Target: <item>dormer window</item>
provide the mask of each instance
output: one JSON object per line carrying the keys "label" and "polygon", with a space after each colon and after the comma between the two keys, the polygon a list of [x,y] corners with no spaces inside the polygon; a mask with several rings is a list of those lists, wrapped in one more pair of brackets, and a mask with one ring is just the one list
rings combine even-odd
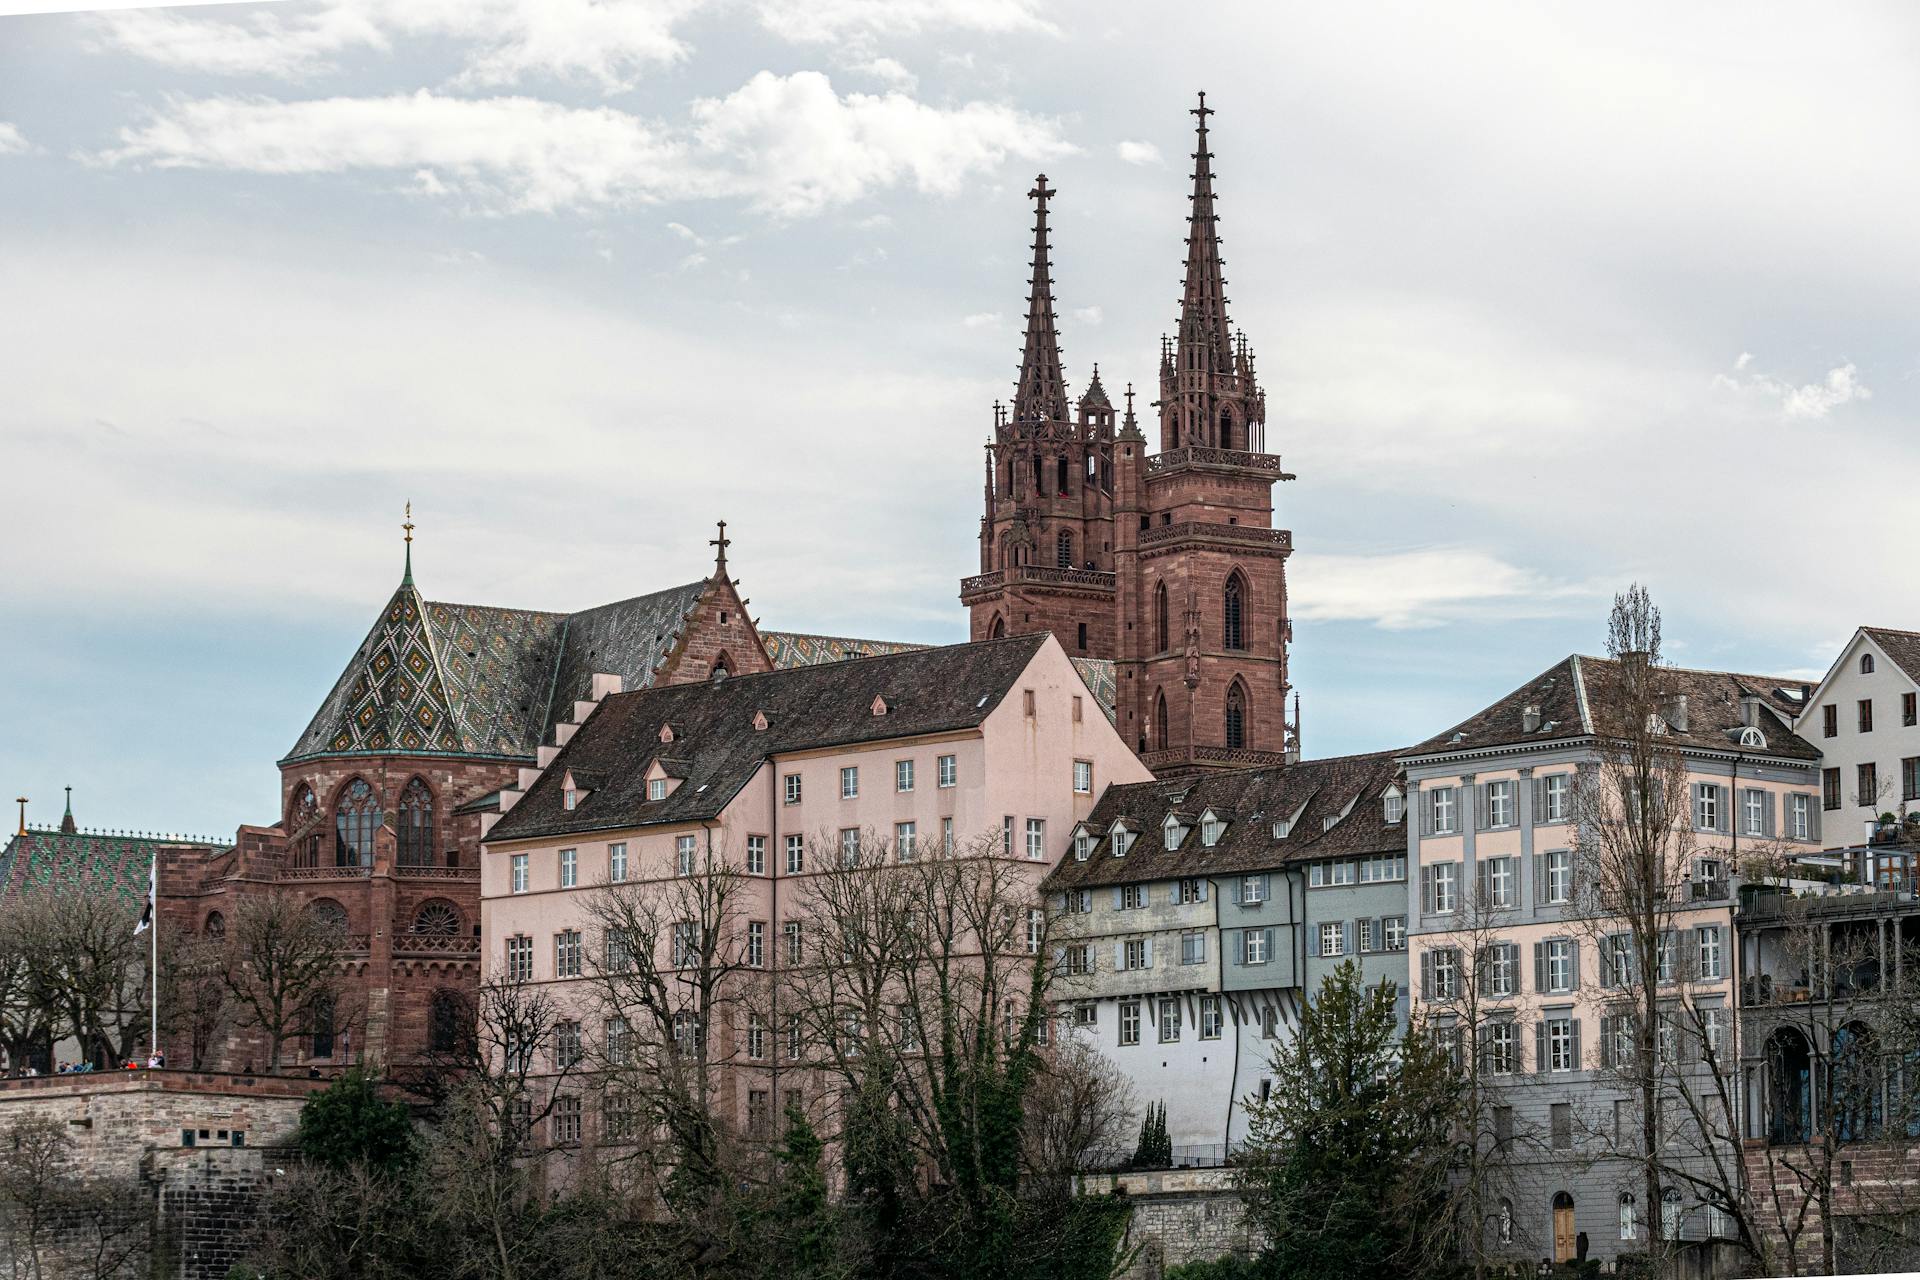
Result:
{"label": "dormer window", "polygon": [[756,710],[752,723],[753,729],[757,732],[765,731],[769,726],[769,721],[764,710]]}
{"label": "dormer window", "polygon": [[1209,847],[1216,845],[1226,828],[1227,823],[1211,810],[1207,810],[1202,816],[1200,826],[1202,845]]}
{"label": "dormer window", "polygon": [[872,701],[870,709],[873,716],[878,717],[887,715],[890,708],[884,696],[876,695]]}
{"label": "dormer window", "polygon": [[649,801],[657,801],[665,799],[668,793],[668,780],[664,777],[658,777],[649,780],[647,786],[647,797]]}
{"label": "dormer window", "polygon": [[677,736],[674,726],[670,723],[662,723],[658,735],[658,741],[663,744],[669,744],[675,741]]}
{"label": "dormer window", "polygon": [[1290,833],[1292,826],[1291,819],[1276,819],[1272,824],[1271,829],[1273,838],[1277,840],[1286,839]]}
{"label": "dormer window", "polygon": [[563,810],[571,812],[577,808],[579,800],[579,791],[573,787],[565,787],[562,794]]}
{"label": "dormer window", "polygon": [[1090,857],[1095,844],[1096,838],[1093,833],[1083,827],[1076,830],[1074,838],[1074,854],[1076,861],[1084,862]]}
{"label": "dormer window", "polygon": [[1763,731],[1756,727],[1748,726],[1741,730],[1739,736],[1739,745],[1744,748],[1765,749],[1767,745],[1767,741]]}
{"label": "dormer window", "polygon": [[1124,858],[1134,837],[1132,832],[1117,826],[1111,833],[1110,840],[1112,855],[1116,858]]}
{"label": "dormer window", "polygon": [[1384,820],[1390,825],[1399,823],[1403,820],[1405,808],[1405,795],[1397,786],[1390,786],[1382,797]]}
{"label": "dormer window", "polygon": [[1187,829],[1174,815],[1169,815],[1163,824],[1163,840],[1164,848],[1168,851],[1176,851],[1184,839]]}

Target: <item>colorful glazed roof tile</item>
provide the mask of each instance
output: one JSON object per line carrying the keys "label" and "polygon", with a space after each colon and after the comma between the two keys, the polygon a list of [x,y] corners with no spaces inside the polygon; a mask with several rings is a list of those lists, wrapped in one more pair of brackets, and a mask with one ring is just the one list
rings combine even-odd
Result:
{"label": "colorful glazed roof tile", "polygon": [[28,890],[73,888],[110,893],[129,902],[144,899],[154,854],[162,847],[199,843],[174,838],[59,831],[29,828],[25,834],[14,835],[0,853],[0,898]]}
{"label": "colorful glazed roof tile", "polygon": [[424,601],[415,587],[410,571],[283,763],[327,755],[398,751],[528,759],[534,756],[554,724],[571,719],[573,702],[588,698],[593,673],[618,674],[628,690],[651,687],[657,668],[678,641],[687,618],[710,584],[703,580],[572,614]]}
{"label": "colorful glazed roof tile", "polygon": [[783,669],[915,651],[929,647],[924,645],[827,636],[803,633],[763,631],[761,637],[774,668]]}
{"label": "colorful glazed roof tile", "polygon": [[1113,660],[1074,657],[1070,659],[1084,682],[1099,702],[1110,722],[1116,722],[1117,684]]}

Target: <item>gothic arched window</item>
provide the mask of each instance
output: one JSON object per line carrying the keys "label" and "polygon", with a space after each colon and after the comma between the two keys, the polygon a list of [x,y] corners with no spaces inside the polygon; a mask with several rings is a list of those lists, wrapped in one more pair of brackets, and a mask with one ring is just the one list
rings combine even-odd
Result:
{"label": "gothic arched window", "polygon": [[1006,626],[1004,616],[995,616],[991,630],[991,638],[998,639],[1006,636]]}
{"label": "gothic arched window", "polygon": [[1165,652],[1169,649],[1170,639],[1168,600],[1165,584],[1161,583],[1156,587],[1155,600],[1156,652]]}
{"label": "gothic arched window", "polygon": [[335,1050],[335,1006],[331,996],[323,994],[314,1000],[311,1009],[312,1042],[311,1057],[318,1059],[332,1058]]}
{"label": "gothic arched window", "polygon": [[1233,418],[1230,408],[1223,407],[1219,416],[1219,447],[1226,449],[1233,449]]}
{"label": "gothic arched window", "polygon": [[403,790],[399,802],[398,861],[401,866],[424,867],[433,865],[434,803],[431,791],[422,779],[415,777]]}
{"label": "gothic arched window", "polygon": [[1236,571],[1229,578],[1224,591],[1224,612],[1223,645],[1227,650],[1241,650],[1245,648],[1244,608],[1244,581]]}
{"label": "gothic arched window", "polygon": [[321,844],[324,831],[320,808],[310,785],[302,784],[289,809],[286,828],[291,864],[298,867],[314,867],[319,865]]}
{"label": "gothic arched window", "polygon": [[1245,745],[1245,697],[1241,685],[1237,681],[1228,688],[1225,706],[1225,745],[1231,749],[1242,749]]}
{"label": "gothic arched window", "polygon": [[1056,541],[1056,562],[1059,568],[1071,568],[1073,563],[1072,546],[1072,536],[1069,531],[1061,530],[1058,535]]}
{"label": "gothic arched window", "polygon": [[1070,487],[1069,476],[1069,461],[1064,455],[1057,459],[1057,491],[1060,496],[1068,496]]}
{"label": "gothic arched window", "polygon": [[732,673],[733,661],[727,653],[723,651],[714,659],[709,678],[716,683],[729,678]]}
{"label": "gothic arched window", "polygon": [[1163,692],[1156,694],[1153,731],[1155,749],[1163,750],[1167,748],[1169,737],[1167,721],[1168,717],[1166,700]]}
{"label": "gothic arched window", "polygon": [[224,939],[226,935],[226,924],[222,913],[216,910],[210,912],[206,918],[203,929],[204,936],[211,941],[218,941]]}
{"label": "gothic arched window", "polygon": [[454,937],[459,933],[460,913],[450,901],[435,898],[424,902],[415,914],[411,930],[415,935],[437,937]]}
{"label": "gothic arched window", "polygon": [[336,808],[336,866],[372,866],[375,834],[383,817],[378,797],[371,786],[362,779],[355,778],[344,789]]}

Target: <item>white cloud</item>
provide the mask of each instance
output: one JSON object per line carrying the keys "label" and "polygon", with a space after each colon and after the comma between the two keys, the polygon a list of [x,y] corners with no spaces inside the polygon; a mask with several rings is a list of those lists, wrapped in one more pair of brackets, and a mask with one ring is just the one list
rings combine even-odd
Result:
{"label": "white cloud", "polygon": [[1096,326],[1102,323],[1104,316],[1102,308],[1097,305],[1091,305],[1073,310],[1071,314],[1074,320],[1085,325]]}
{"label": "white cloud", "polygon": [[277,101],[253,96],[176,100],[120,134],[120,146],[95,158],[102,163],[279,174],[391,172],[411,175],[418,195],[460,197],[491,211],[555,212],[698,198],[739,198],[778,216],[805,216],[904,184],[929,194],[952,195],[969,178],[1009,158],[1046,159],[1072,151],[1052,122],[984,101],[937,109],[900,94],[837,96],[825,75],[807,71],[783,77],[762,71],[730,96],[693,102],[691,127],[670,127],[610,108],[570,108],[524,96],[466,100],[423,91],[404,96]]}
{"label": "white cloud", "polygon": [[1577,615],[1592,611],[1605,594],[1599,588],[1552,581],[1535,572],[1511,564],[1486,551],[1466,548],[1436,548],[1376,555],[1296,554],[1289,577],[1293,590],[1293,617],[1303,621],[1363,621],[1391,631],[1429,627],[1465,620],[1480,622]]}
{"label": "white cloud", "polygon": [[1057,33],[1055,25],[1041,16],[1041,0],[762,0],[757,9],[763,26],[785,39],[801,42],[836,43],[880,36],[911,36],[930,31],[951,30],[998,34],[1026,31]]}
{"label": "white cloud", "polygon": [[408,0],[402,4],[371,0],[332,0],[319,6],[264,10],[242,18],[198,17],[157,9],[108,14],[97,19],[97,30],[112,47],[170,68],[214,74],[295,79],[336,69],[336,56],[361,51],[390,52],[395,38],[448,38],[466,43],[464,66],[455,83],[477,86],[510,85],[532,75],[592,81],[611,91],[630,87],[645,70],[681,61],[690,50],[674,33],[674,25],[700,7],[703,0]]}
{"label": "white cloud", "polygon": [[1128,164],[1138,166],[1161,165],[1163,161],[1162,154],[1156,145],[1148,141],[1123,140],[1116,146],[1116,153],[1119,159]]}
{"label": "white cloud", "polygon": [[998,327],[1002,318],[998,313],[981,312],[969,314],[962,317],[960,324],[969,329],[981,329]]}
{"label": "white cloud", "polygon": [[0,122],[0,155],[19,154],[31,150],[30,145],[18,127],[10,122]]}
{"label": "white cloud", "polygon": [[849,70],[869,75],[896,89],[910,93],[917,87],[918,77],[901,63],[891,57],[877,57],[848,67]]}
{"label": "white cloud", "polygon": [[1770,374],[1752,369],[1753,355],[1743,351],[1732,366],[1740,378],[1717,373],[1714,386],[1744,394],[1752,394],[1777,401],[1783,414],[1790,419],[1824,419],[1834,409],[1852,402],[1872,399],[1872,391],[1858,379],[1857,367],[1851,362],[1831,368],[1820,382],[1797,385]]}

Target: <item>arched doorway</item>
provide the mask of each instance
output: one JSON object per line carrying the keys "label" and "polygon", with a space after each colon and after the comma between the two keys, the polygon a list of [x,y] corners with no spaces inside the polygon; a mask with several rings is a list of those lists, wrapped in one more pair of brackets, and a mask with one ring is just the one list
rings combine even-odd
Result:
{"label": "arched doorway", "polygon": [[1571,1263],[1576,1259],[1577,1237],[1574,1213],[1574,1200],[1568,1192],[1560,1191],[1555,1194],[1552,1201],[1552,1224],[1554,1259],[1556,1263]]}
{"label": "arched doorway", "polygon": [[1800,1144],[1810,1140],[1813,1127],[1811,1053],[1806,1037],[1796,1028],[1780,1027],[1767,1039],[1766,1054],[1770,1084],[1768,1140],[1775,1144]]}

